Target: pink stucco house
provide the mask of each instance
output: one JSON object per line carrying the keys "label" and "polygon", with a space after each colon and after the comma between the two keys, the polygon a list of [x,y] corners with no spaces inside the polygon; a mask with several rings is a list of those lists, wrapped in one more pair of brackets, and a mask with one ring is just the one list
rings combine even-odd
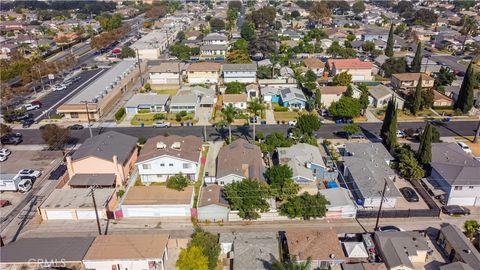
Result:
{"label": "pink stucco house", "polygon": [[129,173],[135,164],[138,155],[137,144],[137,138],[117,132],[110,131],[88,139],[71,155],[67,157],[67,167],[69,178],[68,186],[73,187],[88,187],[93,185],[97,186],[108,187],[123,186],[128,179]]}

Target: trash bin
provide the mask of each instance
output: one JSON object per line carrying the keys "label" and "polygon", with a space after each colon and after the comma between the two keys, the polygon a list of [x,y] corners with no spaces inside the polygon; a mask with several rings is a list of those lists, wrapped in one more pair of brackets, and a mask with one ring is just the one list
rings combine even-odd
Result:
{"label": "trash bin", "polygon": [[336,120],[336,124],[342,124],[342,120],[341,119],[337,119],[339,120]]}
{"label": "trash bin", "polygon": [[346,121],[347,124],[350,124],[351,122],[350,118],[349,120],[348,118]]}
{"label": "trash bin", "polygon": [[139,125],[143,128],[144,127],[144,123],[143,122]]}

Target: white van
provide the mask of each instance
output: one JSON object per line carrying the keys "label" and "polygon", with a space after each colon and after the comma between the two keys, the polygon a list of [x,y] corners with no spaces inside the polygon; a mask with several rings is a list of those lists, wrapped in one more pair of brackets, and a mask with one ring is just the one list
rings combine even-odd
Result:
{"label": "white van", "polygon": [[1,192],[6,191],[22,192],[27,192],[31,190],[33,185],[32,180],[27,178],[23,178],[17,174],[0,174],[0,190]]}

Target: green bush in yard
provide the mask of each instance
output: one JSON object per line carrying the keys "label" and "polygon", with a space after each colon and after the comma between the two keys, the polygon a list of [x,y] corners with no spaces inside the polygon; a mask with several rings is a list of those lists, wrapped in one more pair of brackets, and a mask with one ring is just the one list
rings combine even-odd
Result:
{"label": "green bush in yard", "polygon": [[121,120],[124,115],[125,115],[126,111],[124,107],[120,108],[115,114],[115,118],[117,121]]}
{"label": "green bush in yard", "polygon": [[157,113],[153,115],[153,119],[156,120],[161,120],[165,119],[165,115],[161,113]]}
{"label": "green bush in yard", "polygon": [[188,185],[189,183],[189,179],[187,179],[187,177],[180,173],[181,174],[177,174],[174,176],[169,177],[166,184],[167,188],[172,189],[179,191],[183,191]]}
{"label": "green bush in yard", "polygon": [[288,111],[288,107],[279,106],[275,106],[274,109],[274,111],[279,112],[283,112]]}
{"label": "green bush in yard", "polygon": [[139,109],[138,112],[140,114],[144,114],[152,112],[148,109]]}

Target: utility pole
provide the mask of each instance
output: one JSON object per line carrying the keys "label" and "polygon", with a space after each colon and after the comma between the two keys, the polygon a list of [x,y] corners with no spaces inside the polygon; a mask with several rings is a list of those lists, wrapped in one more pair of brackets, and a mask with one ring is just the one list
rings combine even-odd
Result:
{"label": "utility pole", "polygon": [[88,126],[90,137],[91,139],[93,136],[93,135],[90,123],[90,115],[88,107],[88,101],[84,101],[87,115],[88,125]]}
{"label": "utility pole", "polygon": [[476,133],[474,138],[473,143],[477,143],[478,142],[478,138],[480,135],[480,121],[479,119],[479,124],[478,122]]}
{"label": "utility pole", "polygon": [[91,186],[91,192],[93,203],[95,213],[96,217],[96,219],[99,235],[102,235],[101,229],[100,222],[98,214],[96,202],[95,197],[95,186]]}
{"label": "utility pole", "polygon": [[141,84],[141,86],[144,86],[143,75],[142,77],[141,62],[139,56],[139,52],[138,48],[134,48],[136,49],[137,62],[138,62],[139,71],[140,75],[139,73]]}
{"label": "utility pole", "polygon": [[381,200],[379,208],[377,215],[376,222],[375,226],[374,231],[377,231],[378,229],[378,227],[380,216],[382,209],[385,193],[385,192],[387,189],[387,179],[385,179],[384,187],[383,188]]}
{"label": "utility pole", "polygon": [[428,55],[425,56],[427,60],[425,67],[424,72],[425,74],[427,71],[428,64],[430,56]]}

